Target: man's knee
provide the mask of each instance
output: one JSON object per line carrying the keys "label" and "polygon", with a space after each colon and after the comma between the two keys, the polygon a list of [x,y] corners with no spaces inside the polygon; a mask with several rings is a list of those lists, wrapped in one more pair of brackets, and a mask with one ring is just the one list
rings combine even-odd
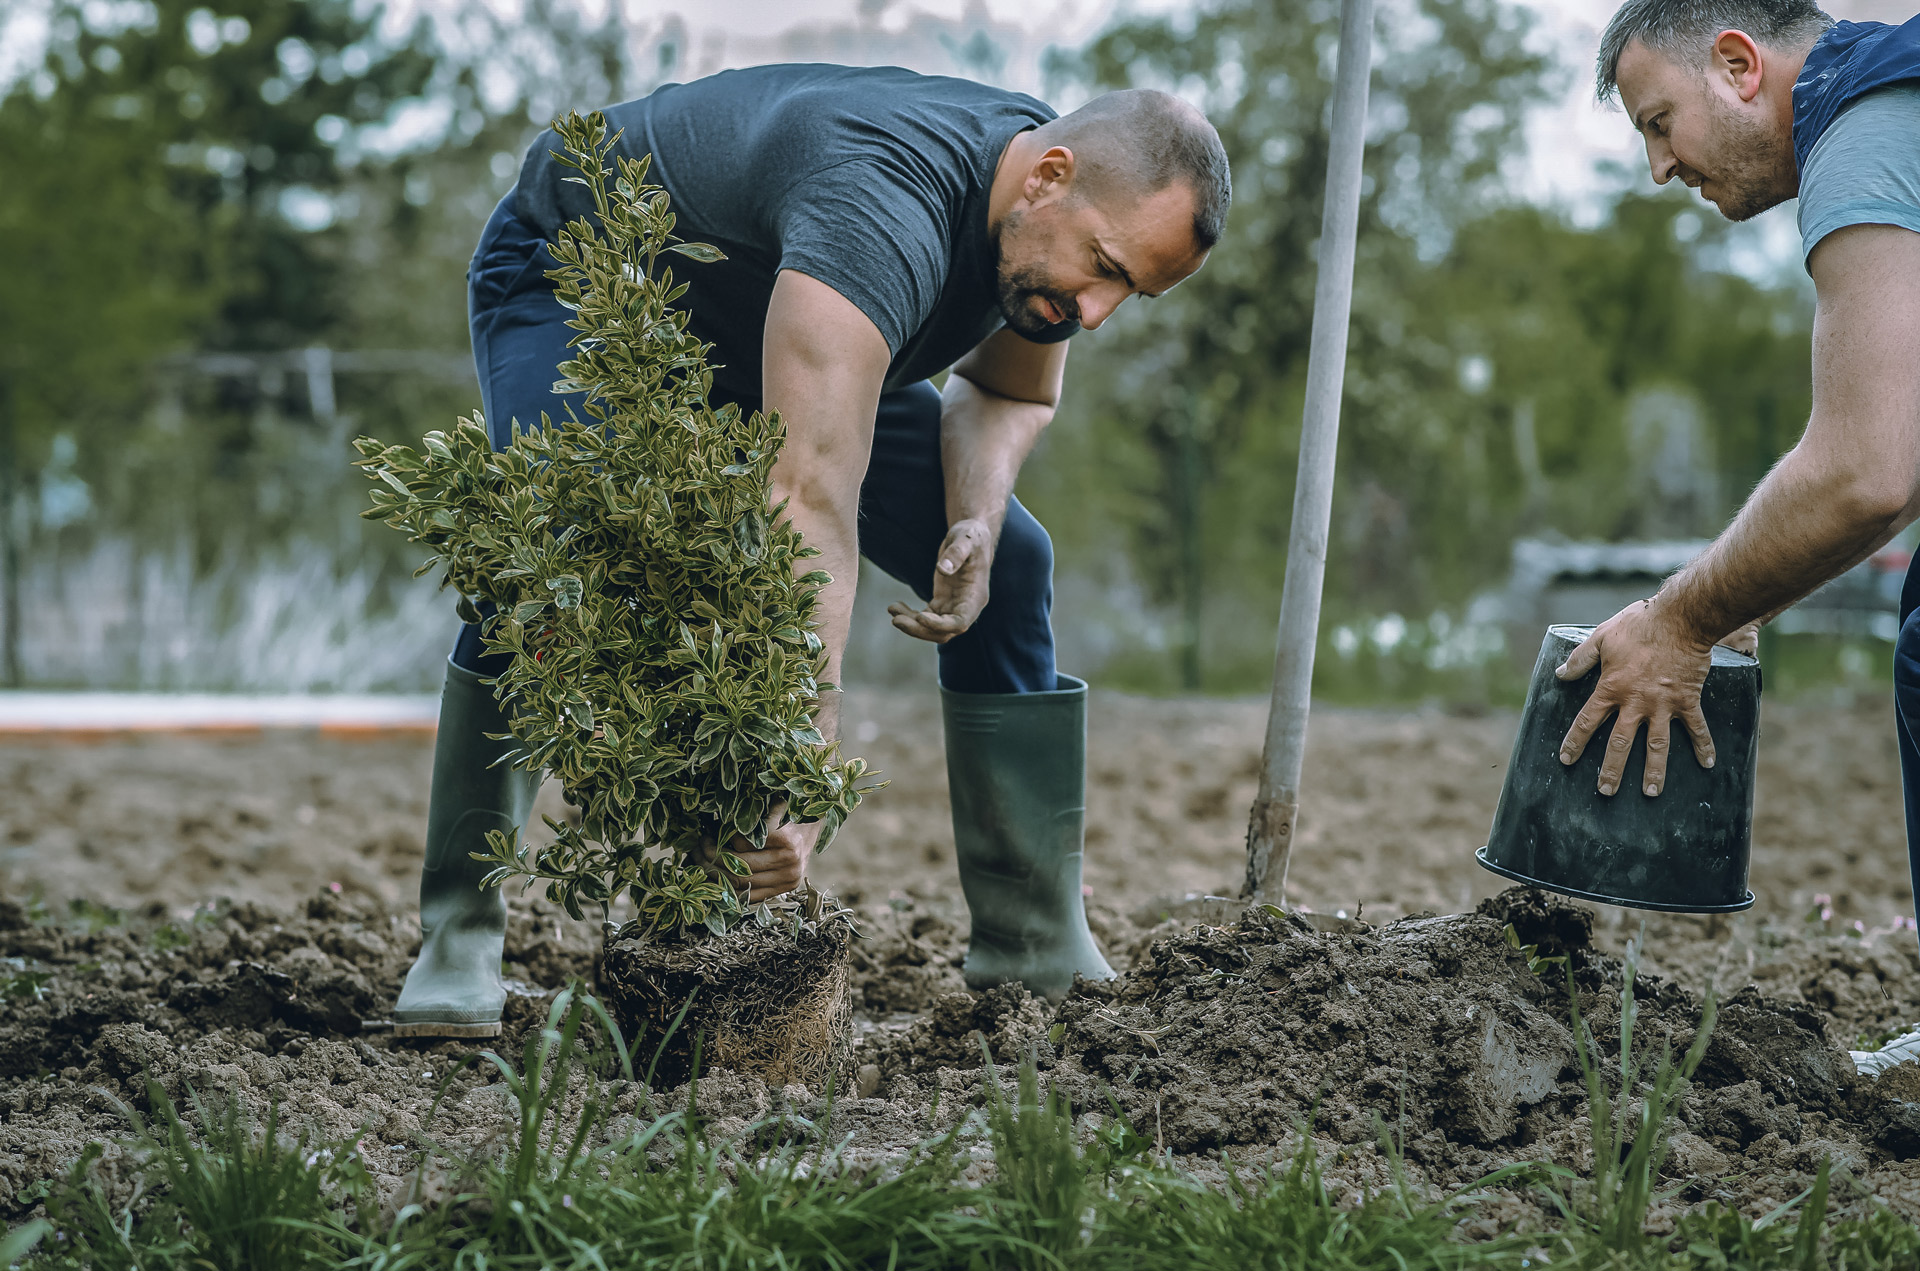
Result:
{"label": "man's knee", "polygon": [[1043,526],[1021,506],[1016,503],[1010,507],[995,553],[991,587],[996,596],[1004,590],[1036,597],[1043,606],[1050,605],[1053,552],[1050,536]]}

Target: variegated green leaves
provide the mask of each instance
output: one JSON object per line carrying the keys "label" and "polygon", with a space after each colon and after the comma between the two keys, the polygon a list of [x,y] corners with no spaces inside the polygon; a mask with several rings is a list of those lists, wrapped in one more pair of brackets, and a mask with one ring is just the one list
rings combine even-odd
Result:
{"label": "variegated green leaves", "polygon": [[606,165],[612,144],[601,116],[571,116],[555,123],[568,151],[554,156],[592,191],[600,225],[575,220],[553,245],[555,297],[573,312],[571,358],[559,366],[556,392],[585,393],[584,418],[547,419],[495,454],[478,419],[426,437],[420,450],[360,439],[360,464],[377,483],[369,513],[425,544],[470,621],[481,601],[495,607],[485,629],[487,648],[515,655],[495,689],[510,705],[520,764],[553,772],[583,815],[578,826],[551,823],[556,840],[540,849],[495,836],[496,882],[518,875],[546,881],[548,895],[576,914],[626,891],[647,930],[722,929],[742,910],[731,878],[744,871],[725,846],[736,836],[761,846],[775,807],[800,820],[823,821],[822,847],[861,798],[865,765],[826,748],[813,724],[824,657],[812,616],[824,572],[796,566],[816,554],[770,503],[772,468],[785,438],[779,417],[709,406],[707,349],[690,335],[666,251],[703,263],[721,258],[710,246],[676,242],[666,193],[646,183],[646,163],[620,159],[617,175]]}

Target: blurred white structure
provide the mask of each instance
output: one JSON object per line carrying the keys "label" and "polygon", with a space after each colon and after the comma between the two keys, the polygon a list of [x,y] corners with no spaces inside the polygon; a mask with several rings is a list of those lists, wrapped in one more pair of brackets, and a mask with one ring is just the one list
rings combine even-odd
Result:
{"label": "blurred white structure", "polygon": [[[1490,616],[1496,612],[1515,662],[1530,668],[1546,627],[1553,624],[1594,625],[1657,591],[1661,584],[1707,547],[1709,540],[1695,539],[1609,543],[1521,539],[1513,545],[1512,570],[1505,587],[1475,607]],[[1875,638],[1890,641],[1897,636],[1900,590],[1911,554],[1908,548],[1892,544],[1779,616],[1771,626],[1782,634],[1819,634]]]}
{"label": "blurred white structure", "polygon": [[198,570],[184,546],[158,551],[127,540],[105,540],[82,556],[42,557],[29,562],[21,581],[24,614],[19,652],[25,683],[39,685],[112,686],[174,692],[329,693],[420,692],[435,688],[458,626],[451,596],[440,591],[431,577],[389,587],[370,568],[342,567],[328,548],[297,544],[259,558],[234,552],[210,569]]}

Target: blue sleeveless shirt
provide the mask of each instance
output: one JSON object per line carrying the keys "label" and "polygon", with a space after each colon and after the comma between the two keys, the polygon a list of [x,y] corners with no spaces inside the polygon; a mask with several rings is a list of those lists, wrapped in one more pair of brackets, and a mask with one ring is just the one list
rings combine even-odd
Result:
{"label": "blue sleeveless shirt", "polygon": [[1797,165],[1803,172],[1815,144],[1843,109],[1855,99],[1878,88],[1905,81],[1920,80],[1920,15],[1898,26],[1874,22],[1838,21],[1819,39],[1809,53],[1793,90],[1793,140]]}

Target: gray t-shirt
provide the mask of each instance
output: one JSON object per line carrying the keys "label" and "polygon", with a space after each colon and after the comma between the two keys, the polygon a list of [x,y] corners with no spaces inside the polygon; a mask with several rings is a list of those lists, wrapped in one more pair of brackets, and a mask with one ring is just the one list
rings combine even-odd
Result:
{"label": "gray t-shirt", "polygon": [[1798,213],[1804,261],[1829,233],[1858,224],[1886,224],[1920,232],[1920,83],[1902,83],[1868,92],[1846,107],[1815,143],[1801,177]]}
{"label": "gray t-shirt", "polygon": [[[653,155],[649,180],[666,188],[682,239],[712,244],[727,255],[726,261],[705,265],[671,257],[675,281],[686,283],[691,333],[714,345],[716,399],[758,404],[766,311],[778,271],[791,268],[828,284],[862,310],[884,336],[892,356],[885,387],[893,389],[943,371],[1004,323],[998,307],[997,255],[988,227],[988,198],[1000,156],[1014,135],[1055,118],[1053,110],[1032,97],[965,80],[921,75],[897,68],[778,65],[724,72],[605,109],[609,125],[622,131],[617,155]],[[550,130],[536,139],[523,165],[515,198],[515,214],[550,242],[563,222],[591,212],[591,198],[549,154],[559,143]],[[1042,343],[1067,339],[1078,325],[1064,322],[1032,338]]]}

